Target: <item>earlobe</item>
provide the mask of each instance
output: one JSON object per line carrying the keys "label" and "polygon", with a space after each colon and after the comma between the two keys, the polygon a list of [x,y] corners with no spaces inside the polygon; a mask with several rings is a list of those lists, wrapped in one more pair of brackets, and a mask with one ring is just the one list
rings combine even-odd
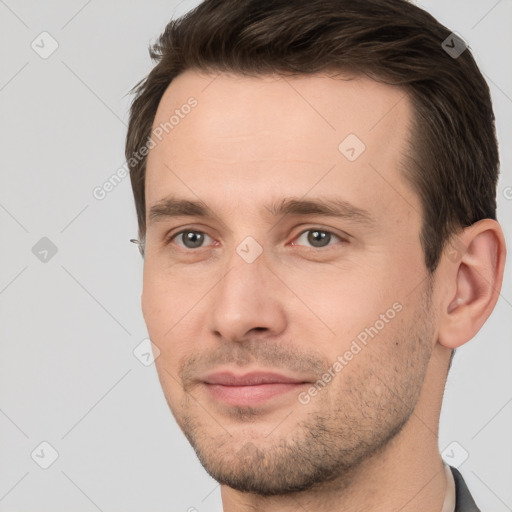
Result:
{"label": "earlobe", "polygon": [[[498,222],[491,219],[484,219],[464,229],[456,238],[456,242],[451,241],[443,254],[441,263],[444,267],[443,279],[450,280],[443,303],[439,325],[439,341],[444,347],[456,349],[474,337],[490,315],[498,299],[502,283],[506,251],[503,233]],[[452,250],[457,246],[457,251]]]}

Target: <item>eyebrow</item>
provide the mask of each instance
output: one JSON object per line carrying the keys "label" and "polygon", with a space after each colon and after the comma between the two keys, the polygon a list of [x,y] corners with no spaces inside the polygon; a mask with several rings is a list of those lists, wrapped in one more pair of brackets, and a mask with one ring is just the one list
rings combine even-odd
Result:
{"label": "eyebrow", "polygon": [[[375,225],[375,220],[368,211],[360,208],[340,198],[327,198],[305,199],[291,197],[272,202],[263,207],[275,217],[288,215],[295,216],[326,216],[346,219],[361,224],[371,226]],[[182,199],[171,196],[159,201],[150,208],[148,218],[149,224],[170,218],[186,216],[218,219],[218,216],[213,214],[206,204],[201,201]]]}

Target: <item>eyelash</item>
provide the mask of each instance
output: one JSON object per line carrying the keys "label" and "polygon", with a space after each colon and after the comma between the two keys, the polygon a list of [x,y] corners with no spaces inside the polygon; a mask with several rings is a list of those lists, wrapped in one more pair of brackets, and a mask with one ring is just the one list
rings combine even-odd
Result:
{"label": "eyelash", "polygon": [[[296,240],[306,233],[316,231],[318,231],[322,233],[326,233],[338,239],[342,243],[347,243],[348,241],[340,236],[329,230],[323,229],[317,227],[313,227],[303,231],[296,236],[293,240]],[[208,234],[204,232],[199,230],[190,229],[186,229],[169,236],[166,240],[165,244],[168,245],[172,243],[177,237],[185,233],[191,232],[192,233],[197,233],[205,235],[211,238]],[[202,246],[194,249],[193,249],[182,246],[180,248],[188,252],[200,250],[206,248]],[[308,247],[309,249],[326,250],[334,244],[329,244],[328,246],[322,247]],[[295,246],[298,244],[294,244]]]}

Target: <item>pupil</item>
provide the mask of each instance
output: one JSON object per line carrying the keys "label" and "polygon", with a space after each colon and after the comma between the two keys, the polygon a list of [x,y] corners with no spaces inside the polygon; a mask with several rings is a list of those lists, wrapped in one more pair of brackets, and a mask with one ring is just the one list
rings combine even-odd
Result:
{"label": "pupil", "polygon": [[319,231],[311,231],[308,237],[308,242],[317,247],[322,247],[328,244],[330,240],[330,233]]}
{"label": "pupil", "polygon": [[185,235],[185,245],[190,248],[193,248],[200,247],[202,243],[203,239],[203,235],[196,232],[186,232]]}

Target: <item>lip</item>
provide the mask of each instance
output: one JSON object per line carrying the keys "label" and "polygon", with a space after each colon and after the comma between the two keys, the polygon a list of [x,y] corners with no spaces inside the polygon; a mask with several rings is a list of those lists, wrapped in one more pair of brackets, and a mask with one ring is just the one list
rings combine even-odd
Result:
{"label": "lip", "polygon": [[230,372],[218,372],[209,375],[203,379],[203,383],[212,397],[230,405],[247,406],[252,406],[257,405],[269,400],[274,397],[293,391],[297,391],[300,387],[311,383],[298,378],[295,378],[271,372],[253,372],[242,375],[237,375]]}
{"label": "lip", "polygon": [[241,375],[236,375],[231,372],[225,371],[213,373],[204,378],[204,382],[208,384],[216,384],[226,386],[252,386],[266,384],[294,384],[305,383],[305,380],[291,377],[271,372],[252,372]]}

